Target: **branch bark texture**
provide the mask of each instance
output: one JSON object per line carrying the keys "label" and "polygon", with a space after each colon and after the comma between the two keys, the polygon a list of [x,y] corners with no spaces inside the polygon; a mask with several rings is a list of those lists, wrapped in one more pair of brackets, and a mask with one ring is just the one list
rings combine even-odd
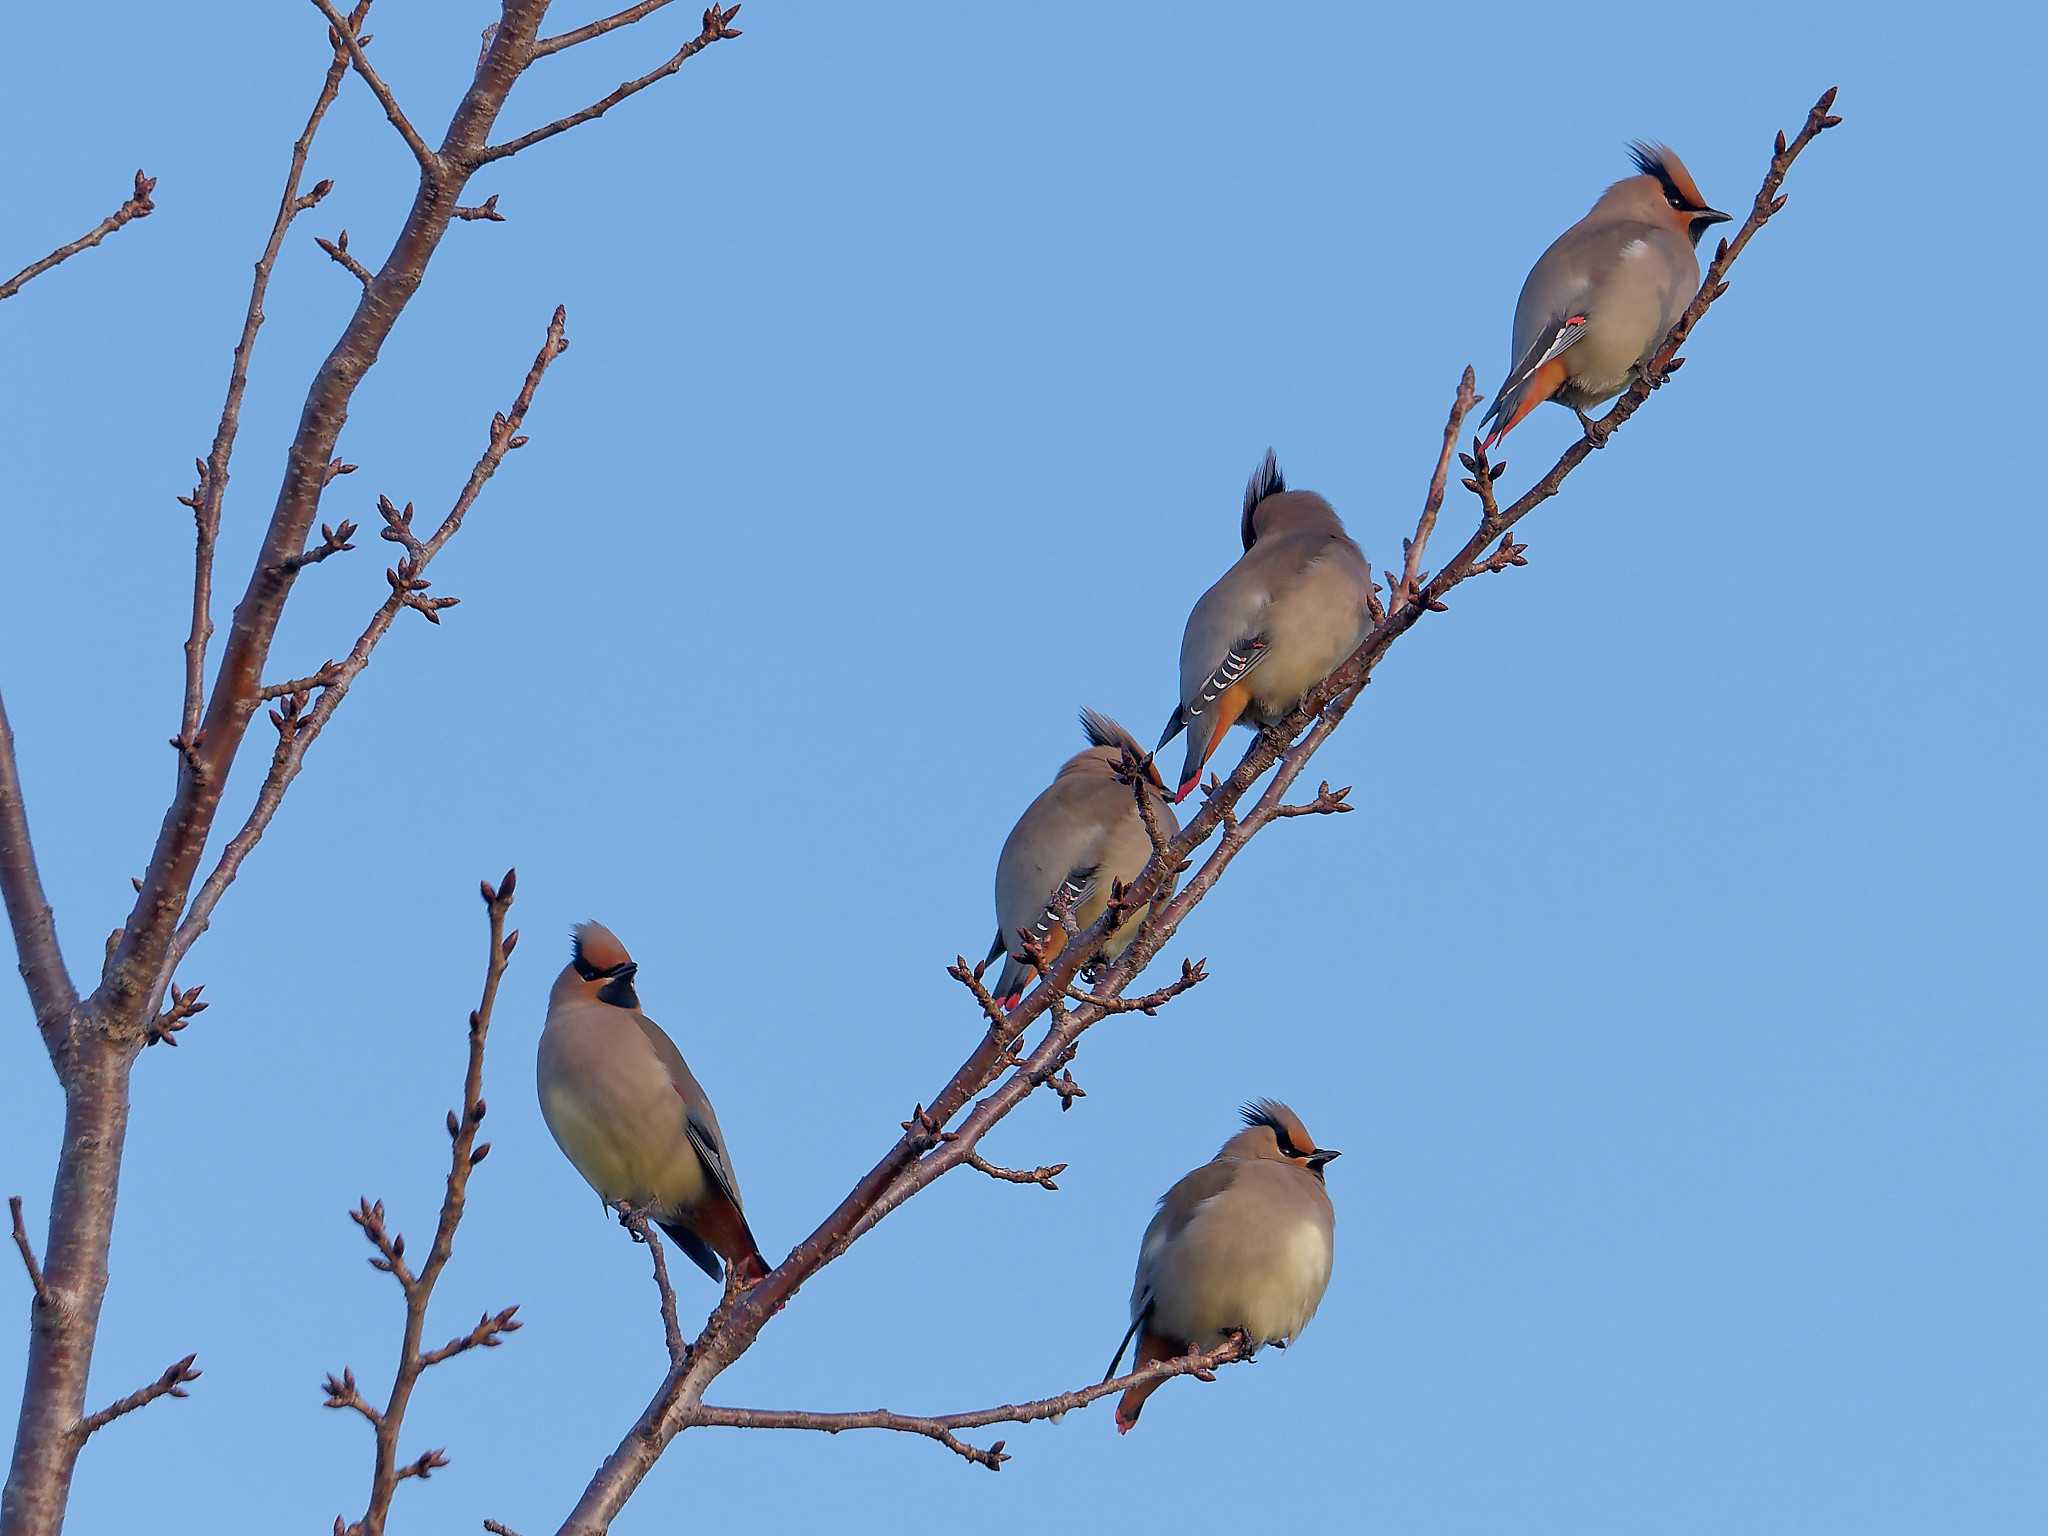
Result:
{"label": "branch bark texture", "polygon": [[[176,782],[126,920],[108,942],[97,983],[83,1000],[65,964],[37,870],[11,730],[0,711],[0,887],[31,1002],[66,1104],[12,1461],[0,1499],[0,1536],[50,1536],[62,1527],[86,1415],[83,1401],[104,1300],[135,1059],[148,1043],[171,1040],[198,1009],[196,986],[175,990],[172,1009],[158,1011],[176,970],[275,813],[304,756],[392,623],[408,607],[435,624],[455,599],[429,595],[425,568],[462,522],[505,455],[526,441],[518,430],[546,365],[567,346],[560,311],[512,409],[495,417],[485,449],[455,506],[430,537],[412,533],[409,510],[387,518],[383,536],[403,549],[386,576],[389,594],[347,656],[285,686],[262,681],[280,618],[302,572],[352,547],[353,524],[318,522],[326,487],[355,468],[336,453],[357,387],[379,360],[451,226],[492,221],[496,198],[465,204],[462,193],[478,169],[589,120],[678,69],[691,54],[734,33],[730,10],[707,12],[700,35],[649,75],[583,112],[492,147],[490,140],[515,82],[536,60],[631,23],[651,6],[538,43],[549,0],[506,0],[438,146],[426,141],[369,55],[368,1],[313,0],[305,15],[324,30],[332,53],[303,131],[293,145],[283,191],[251,287],[218,425],[189,497],[195,528],[194,574],[175,736]],[[418,175],[410,207],[381,263],[354,262],[363,275],[359,301],[307,390],[266,526],[209,680],[215,554],[240,418],[271,276],[292,222],[327,196],[329,181],[301,190],[319,126],[352,72],[373,95],[412,151]],[[259,711],[266,707],[279,736],[254,810],[198,883],[228,781]],[[0,298],[151,210],[153,182],[138,173],[133,197],[98,226],[0,285]]]}

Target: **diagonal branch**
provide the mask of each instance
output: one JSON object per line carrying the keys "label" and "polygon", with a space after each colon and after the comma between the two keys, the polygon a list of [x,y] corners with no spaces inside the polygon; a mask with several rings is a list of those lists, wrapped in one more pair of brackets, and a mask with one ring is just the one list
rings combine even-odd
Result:
{"label": "diagonal branch", "polygon": [[0,891],[17,949],[18,965],[39,1028],[54,1064],[63,1045],[66,1023],[79,1001],[63,960],[50,905],[41,882],[33,848],[12,732],[4,704],[0,699]]}
{"label": "diagonal branch", "polygon": [[438,154],[430,147],[399,106],[393,93],[367,58],[364,45],[367,40],[359,34],[360,17],[344,17],[331,0],[311,0],[329,22],[330,38],[346,50],[349,61],[379,102],[387,117],[414,155],[426,179],[439,180],[446,170]]}
{"label": "diagonal branch", "polygon": [[630,25],[667,6],[673,0],[640,0],[636,3],[618,12],[549,38],[538,40],[534,46],[533,54],[536,59],[546,57],[622,27]]}
{"label": "diagonal branch", "polygon": [[663,1246],[650,1229],[645,1212],[632,1207],[629,1202],[620,1202],[617,1208],[623,1223],[636,1241],[646,1245],[651,1256],[653,1278],[659,1294],[659,1310],[664,1332],[665,1343],[672,1365],[680,1366],[686,1359],[690,1347],[682,1335],[678,1314],[678,1303],[669,1275]]}
{"label": "diagonal branch", "polygon": [[151,195],[157,182],[138,169],[135,174],[132,194],[121,206],[86,233],[51,252],[0,283],[0,300],[11,298],[28,282],[80,252],[95,246],[130,222],[147,216],[155,210]]}
{"label": "diagonal branch", "polygon": [[[980,1042],[941,1091],[904,1123],[902,1135],[812,1232],[762,1282],[720,1303],[693,1344],[686,1364],[674,1368],[591,1480],[561,1531],[586,1536],[606,1530],[664,1449],[683,1429],[712,1422],[778,1427],[859,1427],[855,1423],[779,1425],[748,1410],[706,1408],[706,1387],[747,1350],[803,1283],[906,1200],[950,1169],[970,1161],[982,1136],[1041,1086],[1056,1084],[1079,1039],[1162,947],[1257,831],[1294,813],[1285,794],[1363,690],[1386,650],[1427,612],[1440,611],[1442,595],[1474,573],[1485,550],[1517,519],[1541,503],[1591,448],[1581,439],[1538,486],[1497,517],[1486,517],[1464,549],[1402,603],[1382,608],[1361,644],[1283,723],[1260,733],[1232,773],[1213,787],[1204,806],[1130,883],[1116,912],[1107,911],[1045,967],[1036,986]],[[1673,334],[1673,347],[1723,291],[1727,264],[1782,202],[1773,200],[1785,171],[1811,138],[1832,124],[1832,90],[1822,97],[1801,134],[1789,144],[1782,138],[1749,223],[1717,256],[1704,285]],[[1098,952],[1112,928],[1145,903],[1152,903],[1120,958],[1099,970],[1090,999],[1065,1006],[1085,957]],[[1445,477],[1449,453],[1477,391],[1462,380],[1437,463]],[[1042,1021],[1048,1026],[1030,1053],[1015,1061],[1005,1047]],[[1617,411],[1624,420],[1654,386],[1647,378],[1625,395]],[[1171,885],[1190,856],[1214,839],[1201,865],[1176,891]],[[1236,810],[1269,769],[1272,776],[1248,812]],[[902,1423],[875,1422],[943,1438],[922,1423],[897,1415]],[[960,1426],[956,1418],[928,1421],[945,1434]],[[1006,1067],[1010,1075],[987,1087]]]}
{"label": "diagonal branch", "polygon": [[163,1396],[182,1398],[189,1396],[185,1387],[203,1373],[194,1367],[195,1355],[189,1354],[168,1367],[152,1382],[82,1419],[74,1430],[75,1438],[81,1443],[113,1420],[134,1411]]}
{"label": "diagonal branch", "polygon": [[1243,1339],[1235,1337],[1212,1348],[1156,1362],[1121,1376],[1041,1399],[939,1416],[910,1415],[883,1409],[843,1412],[733,1408],[704,1404],[695,1409],[693,1421],[706,1426],[808,1430],[834,1434],[853,1429],[880,1429],[917,1434],[931,1438],[971,1462],[997,1472],[1009,1457],[1003,1452],[1007,1441],[997,1440],[984,1450],[958,1438],[956,1431],[1000,1424],[1024,1424],[1058,1417],[1130,1388],[1189,1374],[1208,1380],[1215,1368],[1245,1358]]}
{"label": "diagonal branch", "polygon": [[452,1252],[455,1233],[464,1213],[468,1179],[491,1149],[476,1139],[487,1108],[482,1092],[484,1050],[500,984],[519,936],[504,927],[516,886],[516,872],[508,870],[500,884],[481,883],[489,924],[488,956],[481,1000],[468,1019],[468,1050],[461,1112],[449,1111],[450,1167],[436,1230],[425,1261],[415,1273],[406,1263],[404,1237],[385,1228],[383,1203],[364,1199],[351,1216],[377,1251],[371,1266],[392,1274],[405,1298],[405,1321],[393,1384],[385,1406],[376,1409],[362,1398],[351,1371],[329,1376],[323,1385],[325,1407],[355,1410],[371,1425],[376,1440],[372,1484],[364,1516],[350,1524],[337,1517],[334,1528],[348,1536],[381,1536],[398,1484],[410,1478],[425,1478],[448,1462],[444,1450],[429,1450],[408,1461],[399,1460],[398,1441],[413,1389],[426,1369],[474,1349],[499,1347],[505,1335],[520,1328],[515,1306],[483,1315],[472,1329],[433,1349],[421,1349],[428,1303]]}
{"label": "diagonal branch", "polygon": [[690,58],[714,42],[743,35],[728,24],[741,8],[737,3],[722,11],[715,5],[704,13],[702,30],[659,67],[635,79],[626,81],[595,103],[504,143],[485,147],[472,163],[475,167],[500,160],[602,115],[623,101],[677,72]]}
{"label": "diagonal branch", "polygon": [[39,1305],[52,1305],[53,1298],[34,1251],[33,1245],[25,1227],[22,1197],[10,1196],[8,1203],[11,1215],[13,1239],[26,1269],[35,1302]]}
{"label": "diagonal branch", "polygon": [[[264,305],[271,277],[287,231],[296,216],[319,203],[332,188],[332,180],[322,180],[303,196],[298,192],[314,138],[347,70],[346,53],[337,37],[332,58],[304,127],[293,145],[287,175],[268,239],[256,265],[242,327],[233,353],[230,378],[217,428],[207,457],[198,464],[198,482],[191,496],[179,499],[193,511],[196,534],[191,624],[185,644],[185,685],[181,735],[188,741],[197,739],[205,697],[205,661],[213,630],[211,612],[213,563],[232,458],[257,335],[266,318]],[[360,0],[348,18],[351,27],[360,27],[372,0]]]}
{"label": "diagonal branch", "polygon": [[[343,660],[327,664],[315,677],[296,680],[305,687],[283,697],[284,708],[272,717],[280,732],[269,770],[244,824],[229,841],[197,893],[166,951],[160,982],[167,987],[174,969],[206,930],[212,912],[271,823],[308,752],[399,615],[407,607],[433,600],[423,598],[425,568],[454,535],[507,454],[527,441],[519,432],[547,367],[567,349],[565,310],[556,308],[544,340],[508,413],[495,414],[487,443],[456,502],[430,539],[419,542],[417,553],[408,553],[409,573],[403,585],[394,580],[392,591]],[[316,687],[320,697],[307,708],[305,695]],[[276,690],[264,688],[263,696],[278,697]]]}

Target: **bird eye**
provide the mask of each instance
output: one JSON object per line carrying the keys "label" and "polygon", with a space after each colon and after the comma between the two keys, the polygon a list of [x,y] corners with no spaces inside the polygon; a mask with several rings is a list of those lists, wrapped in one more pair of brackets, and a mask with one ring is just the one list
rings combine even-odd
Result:
{"label": "bird eye", "polygon": [[1675,210],[1683,210],[1686,206],[1684,199],[1676,194],[1667,194],[1667,204]]}

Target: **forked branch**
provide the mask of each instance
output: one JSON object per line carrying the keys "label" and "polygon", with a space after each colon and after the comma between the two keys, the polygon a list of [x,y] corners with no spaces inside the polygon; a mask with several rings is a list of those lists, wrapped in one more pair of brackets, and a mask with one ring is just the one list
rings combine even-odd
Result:
{"label": "forked branch", "polygon": [[363,1398],[349,1369],[323,1382],[324,1406],[355,1411],[369,1423],[376,1438],[372,1482],[365,1514],[352,1524],[336,1517],[335,1530],[343,1536],[381,1536],[397,1486],[409,1478],[423,1478],[448,1463],[445,1452],[437,1448],[401,1461],[397,1445],[413,1389],[425,1370],[476,1348],[494,1348],[520,1326],[514,1306],[483,1315],[473,1327],[431,1350],[422,1346],[428,1303],[452,1252],[455,1233],[464,1213],[468,1178],[489,1153],[490,1144],[476,1140],[487,1109],[482,1090],[485,1045],[500,984],[519,935],[504,928],[516,885],[516,872],[508,870],[500,884],[481,883],[488,916],[489,944],[481,1001],[468,1020],[468,1049],[461,1110],[449,1110],[450,1164],[437,1226],[425,1260],[415,1272],[407,1262],[405,1237],[387,1228],[382,1201],[362,1200],[351,1216],[373,1248],[372,1267],[392,1275],[400,1287],[406,1308],[399,1357],[389,1398],[380,1409]]}
{"label": "forked branch", "polygon": [[[1372,627],[1354,653],[1285,721],[1260,733],[1234,770],[1213,786],[1202,809],[1164,845],[1103,915],[1044,965],[1037,983],[1012,1011],[999,1013],[964,960],[952,967],[990,1027],[948,1083],[904,1123],[901,1136],[803,1242],[756,1286],[724,1301],[595,1476],[560,1530],[590,1536],[605,1530],[674,1435],[696,1425],[824,1429],[880,1427],[927,1435],[983,1466],[1000,1466],[1000,1446],[985,1452],[958,1440],[957,1429],[1052,1415],[1117,1389],[1119,1384],[979,1413],[922,1418],[883,1411],[845,1415],[710,1407],[702,1401],[707,1385],[746,1350],[802,1284],[907,1199],[954,1166],[978,1167],[981,1137],[1040,1087],[1056,1088],[1067,1103],[1079,1092],[1064,1073],[1081,1034],[1122,1005],[1122,991],[1177,931],[1255,833],[1279,819],[1341,812],[1348,802],[1325,784],[1305,806],[1287,803],[1288,790],[1358,697],[1387,648],[1427,613],[1444,611],[1443,595],[1477,571],[1513,565],[1520,546],[1496,544],[1513,524],[1554,491],[1592,448],[1583,438],[1510,509],[1484,502],[1480,524],[1462,550],[1432,576],[1425,575],[1424,558],[1440,515],[1451,456],[1478,391],[1469,369],[1458,386],[1420,516],[1387,604],[1372,604]],[[1725,271],[1763,222],[1783,206],[1776,191],[1792,161],[1817,134],[1832,125],[1832,89],[1820,99],[1797,138],[1780,140],[1748,222],[1720,251],[1666,347],[1671,353],[1725,288]],[[1076,994],[1074,980],[1116,927],[1150,903],[1126,951],[1096,974],[1091,993]],[[1637,382],[1606,419],[1609,433],[1645,400],[1668,366]],[[1178,890],[1171,883],[1206,844],[1207,855]],[[1272,775],[1248,812],[1237,809],[1269,769]],[[1045,1031],[1029,1049],[1008,1046],[1040,1024]],[[1475,459],[1475,474],[1490,492],[1494,468]]]}
{"label": "forked branch", "polygon": [[0,283],[0,300],[11,298],[28,282],[73,256],[100,243],[109,235],[135,220],[146,217],[155,210],[152,195],[157,182],[139,169],[135,172],[132,193],[115,211],[78,238],[59,247]]}

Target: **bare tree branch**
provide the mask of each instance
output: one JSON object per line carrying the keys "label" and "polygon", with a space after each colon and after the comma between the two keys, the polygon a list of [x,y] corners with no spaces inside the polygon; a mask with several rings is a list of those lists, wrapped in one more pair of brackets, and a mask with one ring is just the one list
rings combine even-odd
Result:
{"label": "bare tree branch", "polygon": [[534,46],[534,57],[541,58],[577,45],[621,27],[630,25],[667,6],[672,0],[641,0],[619,12],[549,38],[539,40]]}
{"label": "bare tree branch", "polygon": [[[436,624],[439,612],[427,606],[425,569],[456,532],[506,455],[526,441],[519,433],[540,382],[551,363],[568,349],[565,311],[556,308],[542,344],[509,411],[494,416],[487,443],[458,498],[431,538],[422,542],[409,533],[410,511],[387,510],[387,538],[401,527],[413,550],[387,577],[392,591],[341,662],[328,662],[317,675],[285,685],[258,689],[261,698],[280,700],[282,707],[272,715],[280,734],[269,771],[244,824],[229,841],[192,902],[164,957],[163,983],[208,927],[212,912],[271,823],[311,747],[399,615],[406,607],[418,607]],[[304,696],[316,688],[320,696],[308,710]]]}
{"label": "bare tree branch", "polygon": [[591,105],[506,142],[484,149],[472,164],[479,166],[503,159],[576,126],[600,117],[624,100],[677,72],[685,62],[713,42],[743,35],[728,24],[741,8],[737,3],[721,11],[716,5],[705,11],[701,33],[684,44],[669,60],[646,74],[624,83]]}
{"label": "bare tree branch", "polygon": [[665,1343],[672,1365],[680,1365],[687,1356],[689,1346],[682,1333],[679,1321],[677,1299],[670,1280],[663,1246],[650,1229],[645,1212],[633,1208],[629,1203],[620,1202],[617,1208],[622,1223],[632,1235],[635,1241],[646,1245],[651,1256],[653,1277],[658,1290],[660,1315],[664,1331]]}
{"label": "bare tree branch", "polygon": [[1064,1163],[1043,1165],[1027,1170],[1014,1169],[995,1164],[976,1153],[969,1153],[966,1159],[967,1165],[998,1181],[1021,1184],[1033,1184],[1050,1191],[1057,1191],[1056,1177],[1070,1165]]}
{"label": "bare tree branch", "polygon": [[[1285,793],[1361,692],[1387,648],[1475,570],[1489,545],[1555,490],[1592,448],[1584,439],[1569,448],[1547,477],[1499,516],[1486,516],[1460,553],[1424,582],[1420,564],[1440,508],[1447,461],[1477,390],[1465,379],[1453,404],[1429,497],[1409,551],[1416,588],[1384,608],[1355,652],[1281,724],[1260,733],[1230,776],[1217,782],[1201,810],[1153,857],[1116,904],[1044,966],[1036,986],[980,1042],[940,1092],[914,1112],[895,1144],[800,1244],[759,1283],[715,1308],[682,1365],[676,1366],[597,1471],[562,1526],[564,1536],[603,1533],[667,1445],[687,1427],[714,1422],[759,1427],[895,1427],[941,1439],[979,1416],[956,1416],[927,1421],[885,1413],[860,1422],[828,1416],[805,1423],[778,1411],[708,1408],[703,1391],[740,1356],[803,1283],[911,1196],[954,1167],[972,1165],[980,1138],[1039,1087],[1053,1087],[1068,1100],[1080,1090],[1060,1077],[1082,1033],[1109,1013],[1108,1005],[1168,941],[1253,835],[1272,822],[1305,811],[1329,813],[1325,804],[1290,807]],[[1671,353],[1724,288],[1727,265],[1782,202],[1773,200],[1787,168],[1810,140],[1832,124],[1833,90],[1823,95],[1794,141],[1782,137],[1748,223],[1719,253],[1665,349]],[[1126,914],[1152,902],[1124,953],[1096,974],[1093,995],[1066,1007],[1079,971]],[[1650,369],[1610,413],[1608,431],[1627,418],[1668,370]],[[1168,899],[1164,895],[1188,858],[1213,838],[1207,857]],[[1046,1031],[1020,1060],[1005,1047],[1043,1020]],[[1237,807],[1269,769],[1273,774],[1249,812],[1239,817]],[[980,987],[962,960],[952,970],[972,992]],[[1015,1417],[1007,1410],[991,1410],[997,1423]],[[1326,785],[1317,802],[1339,799]]]}
{"label": "bare tree branch", "polygon": [[[314,138],[347,70],[346,53],[337,37],[331,62],[303,130],[293,145],[287,175],[267,243],[256,264],[241,331],[233,353],[230,378],[217,428],[207,457],[198,463],[198,481],[191,496],[178,499],[193,511],[196,531],[192,615],[185,647],[185,687],[181,737],[196,741],[205,701],[205,660],[213,629],[211,617],[213,562],[232,456],[257,335],[265,319],[264,302],[286,232],[298,214],[318,204],[332,188],[332,180],[321,180],[304,196],[298,192]],[[361,0],[348,18],[358,28],[369,11],[370,0]]]}
{"label": "bare tree branch", "polygon": [[1398,580],[1390,583],[1392,606],[1400,607],[1411,598],[1421,581],[1420,562],[1435,526],[1445,492],[1449,467],[1462,421],[1478,399],[1475,372],[1469,365],[1462,376],[1443,438],[1440,454],[1430,482],[1415,537],[1403,540],[1404,569]]}
{"label": "bare tree branch", "polygon": [[13,297],[26,283],[82,251],[97,245],[108,236],[134,220],[146,217],[154,210],[152,194],[157,182],[138,169],[135,174],[132,194],[120,207],[85,234],[61,246],[0,283],[0,301]]}
{"label": "bare tree branch", "polygon": [[360,19],[346,16],[329,0],[311,0],[328,21],[331,38],[344,48],[356,72],[366,83],[420,166],[424,178],[439,180],[445,170],[440,158],[419,133],[399,106],[393,93],[367,58],[365,47],[367,40],[359,33]]}
{"label": "bare tree branch", "polygon": [[189,1354],[167,1367],[156,1380],[82,1419],[76,1429],[76,1439],[81,1443],[113,1420],[142,1407],[162,1396],[181,1398],[188,1396],[185,1387],[203,1373],[193,1367],[197,1355]]}
{"label": "bare tree branch", "polygon": [[374,280],[373,274],[349,250],[347,229],[341,229],[333,241],[316,235],[315,242],[330,259],[353,275],[366,292],[371,286]]}
{"label": "bare tree branch", "polygon": [[8,1203],[11,1215],[13,1239],[26,1269],[36,1304],[46,1306],[54,1303],[38,1261],[24,1223],[23,1204],[21,1196],[10,1196]]}
{"label": "bare tree branch", "polygon": [[34,854],[12,731],[4,703],[0,698],[0,891],[16,946],[19,972],[25,985],[36,1021],[54,1064],[64,1047],[67,1022],[79,1003],[62,956],[52,910],[43,887]]}
{"label": "bare tree branch", "polygon": [[1215,1368],[1244,1358],[1244,1343],[1240,1335],[1215,1347],[1156,1362],[1119,1377],[1041,1399],[937,1416],[916,1416],[883,1409],[843,1412],[734,1408],[703,1404],[694,1411],[693,1422],[706,1426],[817,1431],[832,1434],[855,1429],[881,1429],[922,1435],[934,1440],[971,1462],[997,1472],[1009,1457],[1003,1452],[1007,1441],[997,1440],[984,1450],[960,1439],[955,1431],[1009,1423],[1022,1424],[1051,1419],[1136,1386],[1184,1375],[1212,1379]]}
{"label": "bare tree branch", "polygon": [[425,1478],[448,1463],[444,1450],[429,1450],[408,1461],[399,1461],[397,1445],[412,1392],[424,1370],[476,1348],[494,1348],[521,1326],[514,1307],[483,1315],[470,1330],[433,1349],[421,1349],[428,1303],[452,1252],[454,1235],[464,1213],[467,1183],[473,1169],[487,1157],[491,1144],[476,1142],[487,1108],[482,1092],[484,1051],[499,986],[519,935],[504,928],[516,885],[516,871],[508,870],[500,884],[481,883],[489,924],[489,947],[481,1000],[468,1019],[468,1052],[461,1111],[449,1111],[450,1166],[436,1230],[425,1261],[416,1273],[406,1263],[404,1237],[386,1228],[382,1203],[363,1199],[351,1217],[377,1252],[369,1262],[398,1281],[405,1301],[405,1324],[391,1393],[381,1410],[364,1400],[349,1369],[323,1383],[325,1407],[357,1411],[375,1431],[375,1462],[365,1515],[351,1524],[337,1517],[334,1528],[346,1536],[382,1536],[396,1487],[407,1478]]}
{"label": "bare tree branch", "polygon": [[[307,547],[326,486],[351,469],[334,452],[354,396],[421,285],[440,242],[465,207],[461,196],[516,81],[530,63],[547,0],[500,0],[499,15],[437,150],[426,153],[362,51],[365,2],[345,17],[324,3],[336,49],[364,76],[413,150],[421,171],[410,209],[335,344],[310,381],[260,545],[200,708],[192,708],[194,678],[204,685],[210,619],[212,536],[261,296],[253,293],[215,451],[188,503],[200,525],[176,783],[126,921],[109,936],[97,988],[56,1020],[47,998],[66,995],[40,890],[34,881],[10,754],[0,795],[0,864],[23,961],[43,990],[39,1016],[66,1099],[43,1263],[47,1287],[63,1304],[33,1309],[13,1457],[0,1499],[0,1532],[51,1536],[61,1525],[76,1464],[75,1442],[104,1299],[135,1058],[177,1015],[157,1012],[177,964],[276,807],[274,799],[240,830],[200,896],[193,895],[230,774],[258,712],[267,702],[280,739],[268,782],[274,796],[346,689],[345,679],[266,698],[263,675],[283,611],[302,568],[336,551],[332,542]],[[451,600],[426,596],[417,558],[389,574],[392,596],[344,664],[354,674],[401,607],[434,618]],[[296,150],[280,217],[284,223],[318,202],[327,185],[296,191],[310,135],[333,92],[325,90]],[[442,536],[446,537],[504,452],[523,442],[507,424],[495,437]]]}

